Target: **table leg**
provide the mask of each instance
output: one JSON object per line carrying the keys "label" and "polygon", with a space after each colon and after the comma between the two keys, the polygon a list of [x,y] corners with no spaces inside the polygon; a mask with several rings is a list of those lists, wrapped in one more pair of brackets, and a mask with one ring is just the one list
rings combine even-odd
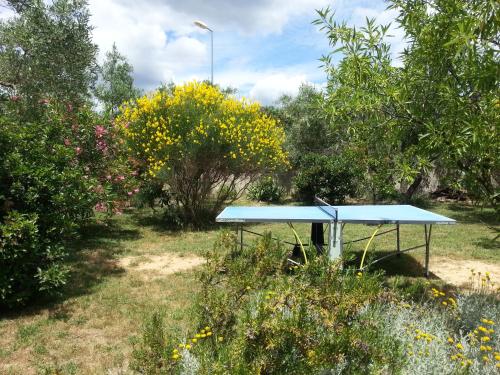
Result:
{"label": "table leg", "polygon": [[400,223],[396,224],[396,228],[397,246],[397,252],[398,252],[397,256],[399,257],[401,256],[400,251]]}
{"label": "table leg", "polygon": [[333,260],[342,257],[342,224],[338,222],[330,222],[329,225],[329,244],[328,248],[329,252],[329,257]]}
{"label": "table leg", "polygon": [[424,225],[425,235],[425,247],[426,251],[425,258],[425,277],[429,278],[429,267],[430,247],[430,241],[431,237],[432,225],[428,225],[430,226],[428,228],[427,225]]}
{"label": "table leg", "polygon": [[240,250],[242,253],[243,249],[243,226],[240,226]]}

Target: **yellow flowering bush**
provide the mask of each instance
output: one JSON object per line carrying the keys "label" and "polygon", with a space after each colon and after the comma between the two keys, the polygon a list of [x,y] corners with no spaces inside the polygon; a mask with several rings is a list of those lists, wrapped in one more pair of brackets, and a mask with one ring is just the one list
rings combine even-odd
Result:
{"label": "yellow flowering bush", "polygon": [[196,223],[198,215],[207,210],[213,213],[226,201],[235,199],[248,183],[261,173],[272,171],[286,164],[286,155],[283,150],[284,130],[278,122],[262,112],[259,104],[244,99],[240,100],[227,96],[216,87],[209,84],[194,81],[168,90],[160,90],[124,105],[117,121],[122,127],[129,142],[129,150],[133,156],[144,164],[150,177],[163,179],[184,215],[191,222]]}

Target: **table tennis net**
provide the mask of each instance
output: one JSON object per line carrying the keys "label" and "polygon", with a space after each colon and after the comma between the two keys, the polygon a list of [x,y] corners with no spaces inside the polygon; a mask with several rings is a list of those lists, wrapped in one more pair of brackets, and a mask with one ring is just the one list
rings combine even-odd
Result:
{"label": "table tennis net", "polygon": [[316,206],[331,217],[332,217],[334,221],[338,221],[338,209],[332,206],[322,199],[317,197],[315,197],[315,202]]}

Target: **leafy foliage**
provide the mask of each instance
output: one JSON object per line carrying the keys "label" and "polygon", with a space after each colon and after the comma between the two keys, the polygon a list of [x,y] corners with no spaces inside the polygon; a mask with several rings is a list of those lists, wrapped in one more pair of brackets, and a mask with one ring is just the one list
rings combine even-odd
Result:
{"label": "leafy foliage", "polygon": [[97,118],[87,108],[76,111],[70,106],[62,106],[56,103],[43,104],[35,111],[40,115],[35,121],[32,111],[24,112],[22,102],[15,100],[0,108],[0,123],[0,222],[2,226],[0,266],[4,272],[2,279],[6,284],[0,286],[3,291],[0,304],[12,305],[23,302],[38,292],[51,292],[53,287],[59,286],[65,281],[65,274],[59,265],[65,254],[64,242],[71,237],[81,223],[92,217],[94,209],[111,212],[120,210],[128,191],[133,193],[133,186],[129,181],[129,167],[121,157],[119,142],[113,138],[114,129],[101,125],[95,125]]}
{"label": "leafy foliage", "polygon": [[44,238],[39,236],[37,214],[24,215],[12,210],[0,223],[0,263],[2,270],[0,277],[0,305],[14,306],[24,302],[31,297],[35,291],[50,291],[59,287],[65,283],[67,270],[58,263],[65,255],[64,249],[56,244],[52,244]]}
{"label": "leafy foliage", "polygon": [[313,202],[315,196],[326,199],[333,204],[339,204],[345,202],[346,197],[355,197],[363,177],[363,170],[356,163],[356,159],[347,157],[347,154],[336,157],[332,157],[314,154],[307,154],[301,158],[299,164],[300,168],[294,180],[298,197],[301,201],[309,202]]}
{"label": "leafy foliage", "polygon": [[[404,159],[406,145],[402,143],[406,136],[393,114],[398,115],[400,104],[398,88],[399,70],[392,65],[390,46],[385,40],[389,25],[376,25],[374,19],[367,19],[366,26],[359,28],[350,27],[346,24],[334,21],[334,13],[329,9],[318,11],[319,19],[313,22],[320,25],[329,38],[330,46],[335,49],[322,59],[328,78],[325,107],[331,119],[331,143],[336,145],[337,153],[353,153],[357,155],[355,163],[363,169],[367,175],[365,193],[369,193],[374,201],[385,198],[388,191],[393,190],[396,184],[406,178],[411,182],[414,176],[403,173],[408,171],[399,168],[401,163],[408,162],[412,165],[419,162],[409,153],[410,160]],[[336,56],[340,54],[342,58],[337,62]]]}
{"label": "leafy foliage", "polygon": [[135,346],[132,356],[131,368],[139,373],[151,375],[170,374],[173,367],[169,358],[169,353],[166,349],[165,343],[168,342],[169,337],[165,331],[165,321],[163,316],[157,312],[153,312],[145,321],[143,329],[142,342]]}
{"label": "leafy foliage", "polygon": [[198,297],[192,334],[176,339],[165,334],[169,323],[155,318],[149,319],[142,340],[136,350],[134,369],[152,374],[225,374],[229,373],[304,374],[333,373],[351,374],[370,373],[393,373],[496,374],[500,366],[499,337],[495,327],[500,317],[500,303],[488,273],[480,276],[480,287],[458,293],[446,292],[421,281],[413,290],[415,302],[409,302],[400,296],[397,289],[385,289],[378,274],[358,273],[351,269],[340,269],[339,263],[331,262],[327,257],[309,253],[310,263],[300,267],[290,267],[285,260],[291,250],[283,247],[268,234],[249,247],[240,248],[234,233],[222,232],[212,252],[207,253],[207,262],[200,276],[201,291]]}
{"label": "leafy foliage", "polygon": [[16,10],[17,16],[0,22],[0,92],[5,91],[12,95],[19,95],[32,104],[49,97],[77,104],[89,97],[89,89],[96,79],[96,66],[95,57],[97,50],[91,39],[91,28],[89,24],[89,14],[86,7],[86,2],[82,0],[56,0],[48,4],[41,0],[23,2],[8,0],[7,4]]}
{"label": "leafy foliage", "polygon": [[[332,143],[338,145],[339,150],[349,149],[359,155],[359,163],[365,166],[368,175],[367,182],[374,201],[391,194],[397,184],[406,189],[405,197],[409,200],[432,170],[437,171],[443,185],[460,190],[465,188],[472,198],[497,205],[500,139],[497,134],[499,84],[498,61],[498,7],[494,1],[430,0],[405,1],[393,0],[390,7],[400,12],[397,21],[404,30],[409,44],[403,53],[401,69],[394,66],[386,36],[390,25],[376,25],[374,19],[367,19],[366,27],[356,28],[334,21],[334,14],[329,8],[318,11],[319,18],[313,23],[321,26],[328,38],[333,51],[322,58],[328,76],[327,97],[327,108],[332,120]],[[340,62],[333,57],[341,53]]]}
{"label": "leafy foliage", "polygon": [[134,88],[132,75],[133,69],[124,56],[120,54],[114,43],[112,49],[106,55],[106,59],[103,64],[99,69],[99,78],[100,80],[95,89],[95,95],[104,106],[104,113],[112,117],[117,114],[121,105],[125,102],[138,97],[140,93],[139,89]]}
{"label": "leafy foliage", "polygon": [[145,96],[132,103],[125,105],[122,113],[117,119],[123,128],[129,142],[130,152],[147,168],[151,178],[158,178],[166,184],[176,204],[182,211],[185,221],[197,225],[203,224],[207,217],[213,217],[224,202],[234,200],[252,179],[263,172],[275,170],[286,163],[286,155],[282,148],[283,129],[275,120],[262,113],[259,105],[225,96],[219,89],[206,83],[192,82],[169,90],[160,90],[150,96]]}
{"label": "leafy foliage", "polygon": [[265,202],[279,202],[283,197],[285,192],[284,188],[280,185],[276,179],[271,176],[263,176],[249,187],[248,192],[248,197],[253,200]]}
{"label": "leafy foliage", "polygon": [[399,11],[397,20],[404,29],[410,44],[403,54],[403,78],[401,82],[401,92],[405,101],[405,116],[403,125],[412,126],[419,140],[414,151],[420,157],[439,166],[445,175],[447,183],[458,189],[465,188],[473,198],[485,200],[494,205],[498,203],[500,137],[498,137],[500,80],[498,47],[500,43],[499,37],[498,4],[493,1],[440,0],[426,1],[422,0],[409,2],[394,0],[391,7]]}
{"label": "leafy foliage", "polygon": [[284,262],[287,250],[267,236],[255,244],[240,251],[238,246],[234,246],[234,234],[223,233],[213,251],[208,254],[208,262],[201,276],[202,291],[200,296],[197,334],[181,341],[180,345],[169,340],[166,346],[170,355],[169,367],[165,367],[165,372],[180,373],[214,374],[233,373],[302,374],[328,372],[358,373],[399,368],[401,358],[392,354],[398,351],[398,343],[374,328],[374,324],[359,318],[366,304],[381,297],[379,279],[374,275],[360,279],[352,274],[343,274],[337,265],[322,257],[314,259],[305,268],[290,270]]}
{"label": "leafy foliage", "polygon": [[309,153],[326,154],[330,154],[335,151],[336,145],[330,141],[330,133],[331,129],[329,125],[328,114],[324,107],[324,94],[313,86],[302,85],[296,97],[284,96],[279,100],[279,106],[275,108],[274,115],[283,123],[286,134],[286,138],[285,147],[289,154],[292,166],[296,168],[299,160],[303,155]]}

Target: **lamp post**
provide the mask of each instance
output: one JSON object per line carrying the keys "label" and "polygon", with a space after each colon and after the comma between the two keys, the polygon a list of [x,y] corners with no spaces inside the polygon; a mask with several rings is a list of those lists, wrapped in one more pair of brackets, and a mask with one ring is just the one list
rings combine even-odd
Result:
{"label": "lamp post", "polygon": [[208,27],[204,22],[200,21],[194,21],[194,24],[199,27],[206,30],[210,31],[211,39],[211,83],[213,86],[213,30]]}

